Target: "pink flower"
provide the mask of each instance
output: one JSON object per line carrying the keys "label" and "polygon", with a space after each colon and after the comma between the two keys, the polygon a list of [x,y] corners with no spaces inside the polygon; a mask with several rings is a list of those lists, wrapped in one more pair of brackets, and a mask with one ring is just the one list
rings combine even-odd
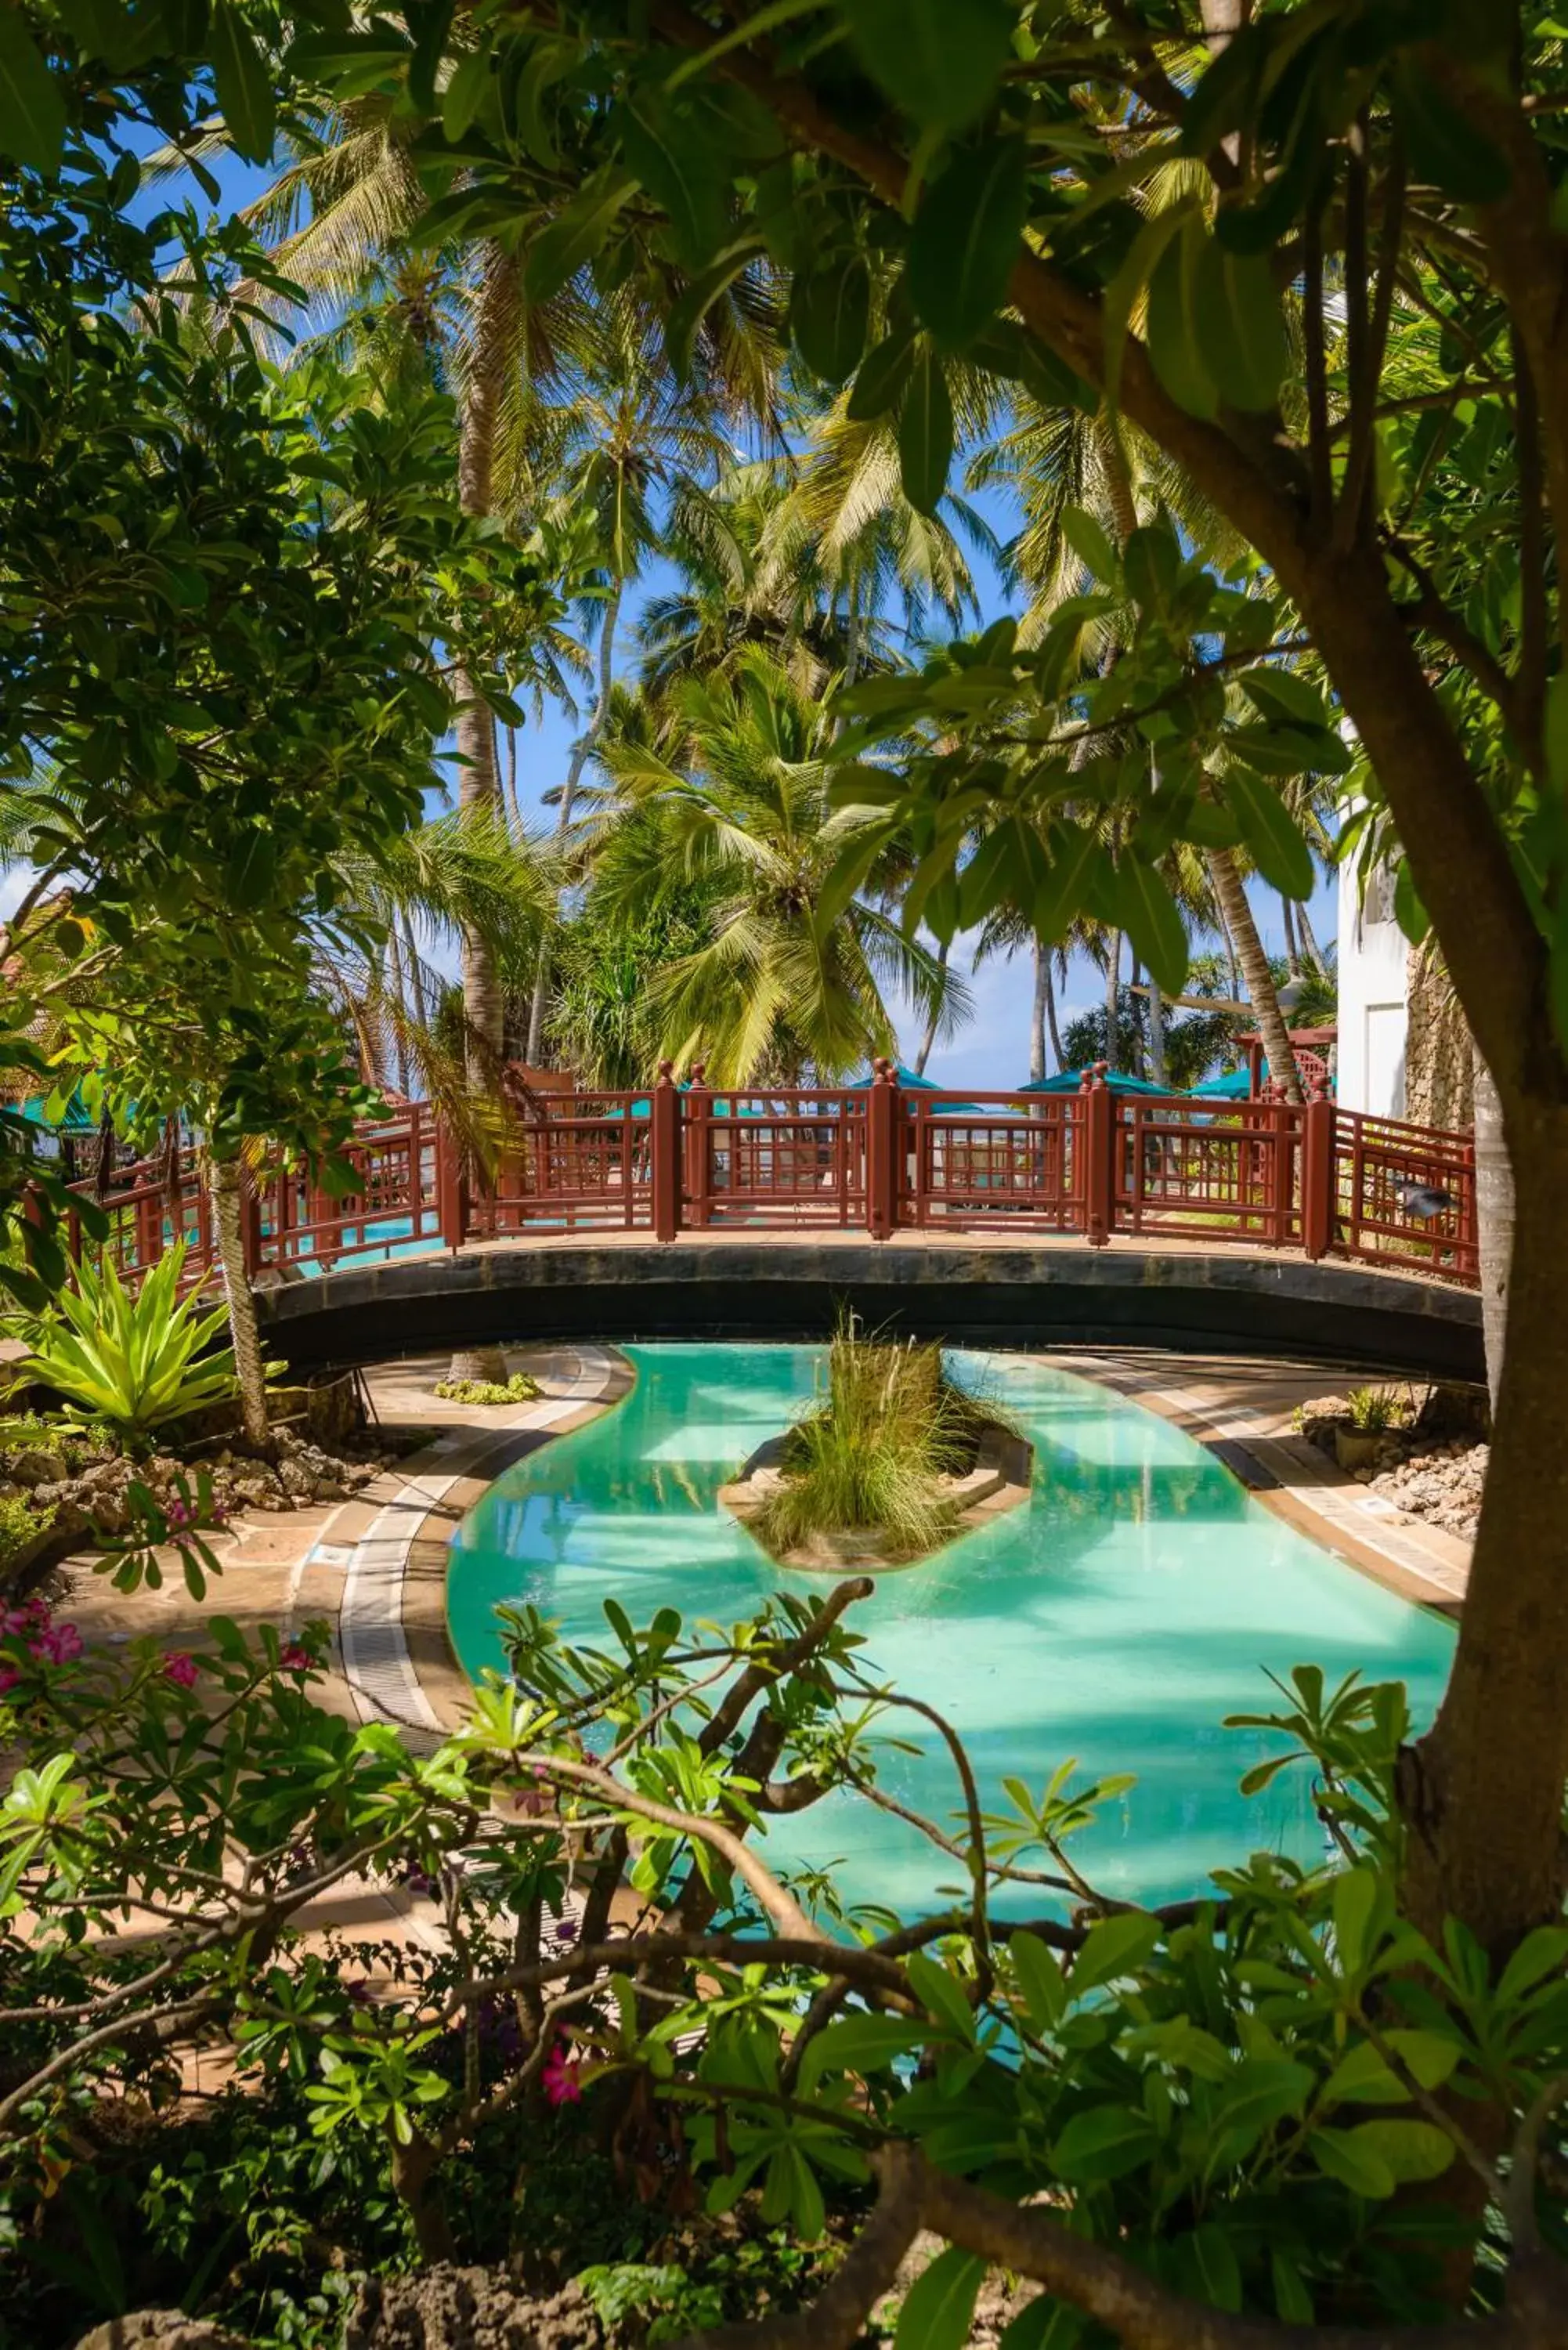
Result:
{"label": "pink flower", "polygon": [[564,2039],[559,2039],[552,2051],[542,2074],[542,2084],[547,2102],[555,2108],[582,2100],[581,2064],[572,2058],[568,2044]]}
{"label": "pink flower", "polygon": [[51,1612],[47,1603],[36,1596],[21,1607],[13,1607],[0,1614],[0,1635],[13,1637],[28,1634],[48,1625]]}
{"label": "pink flower", "polygon": [[199,1669],[193,1657],[184,1652],[172,1652],[165,1657],[163,1668],[164,1678],[181,1688],[190,1689],[194,1686],[199,1676]]}
{"label": "pink flower", "polygon": [[15,1666],[8,1664],[0,1664],[0,1696],[4,1696],[16,1686],[21,1678],[19,1671]]}
{"label": "pink flower", "polygon": [[83,1644],[78,1628],[73,1624],[65,1624],[45,1630],[31,1645],[31,1653],[36,1658],[58,1665],[73,1661],[83,1654]]}
{"label": "pink flower", "polygon": [[305,1672],[313,1669],[315,1659],[310,1650],[301,1643],[290,1642],[283,1648],[279,1659],[279,1669],[290,1672]]}
{"label": "pink flower", "polygon": [[544,1766],[536,1763],[531,1767],[535,1785],[514,1793],[513,1808],[524,1815],[538,1817],[545,1814],[551,1809],[551,1798],[547,1784],[547,1773]]}

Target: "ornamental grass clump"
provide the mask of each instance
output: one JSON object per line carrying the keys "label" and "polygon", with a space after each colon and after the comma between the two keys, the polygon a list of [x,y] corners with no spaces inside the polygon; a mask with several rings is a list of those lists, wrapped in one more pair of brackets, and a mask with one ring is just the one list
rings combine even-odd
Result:
{"label": "ornamental grass clump", "polygon": [[880,1534],[894,1555],[917,1555],[940,1544],[952,1533],[959,1508],[943,1481],[964,1476],[974,1465],[981,1430],[993,1417],[946,1378],[940,1345],[890,1342],[865,1336],[850,1315],[841,1322],[829,1347],[826,1393],[815,1410],[788,1432],[779,1461],[783,1481],[751,1519],[752,1530],[774,1555],[784,1555],[820,1534],[863,1530]]}

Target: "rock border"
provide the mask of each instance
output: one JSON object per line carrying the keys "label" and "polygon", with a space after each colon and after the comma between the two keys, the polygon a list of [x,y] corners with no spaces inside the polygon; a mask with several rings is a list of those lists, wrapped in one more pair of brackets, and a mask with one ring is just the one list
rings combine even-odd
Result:
{"label": "rock border", "polygon": [[[838,1575],[857,1568],[870,1573],[897,1573],[939,1555],[950,1543],[1027,1502],[1032,1490],[1033,1450],[1027,1439],[992,1419],[983,1425],[974,1467],[963,1480],[950,1481],[954,1503],[969,1489],[970,1498],[956,1514],[949,1532],[935,1547],[907,1558],[884,1556],[880,1538],[874,1531],[855,1529],[818,1530],[809,1547],[798,1548],[773,1563],[790,1571]],[[745,1462],[738,1479],[718,1490],[717,1502],[745,1527],[767,1498],[759,1481],[777,1468],[786,1437],[783,1435],[766,1440]]]}

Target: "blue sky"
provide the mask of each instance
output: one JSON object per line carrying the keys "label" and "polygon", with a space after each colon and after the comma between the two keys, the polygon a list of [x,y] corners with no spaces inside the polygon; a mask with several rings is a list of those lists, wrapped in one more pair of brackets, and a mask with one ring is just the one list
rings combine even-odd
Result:
{"label": "blue sky", "polygon": [[[968,942],[961,938],[954,945],[953,962],[966,972],[973,1003],[973,1016],[960,1035],[932,1053],[928,1074],[962,1086],[1004,1087],[1027,1077],[1032,975],[1028,956],[971,967]],[[579,721],[558,706],[549,706],[519,734],[516,749],[519,799],[543,827],[555,820],[543,799],[564,780]],[[1075,957],[1059,998],[1060,1024],[1104,1002],[1102,974],[1085,958]],[[225,208],[235,208],[252,200],[268,185],[272,173],[225,157],[214,168]],[[142,216],[189,196],[202,212],[206,203],[192,182],[176,179],[157,187],[144,185],[132,209]],[[982,626],[1010,609],[1010,599],[991,565],[980,554],[971,557],[980,588]],[[627,674],[636,663],[632,634],[639,610],[658,576],[652,574],[626,607],[617,645],[617,673]],[[1262,931],[1272,951],[1282,951],[1283,937],[1278,900],[1270,891],[1255,886],[1251,892]],[[1335,935],[1335,889],[1331,877],[1321,881],[1309,908],[1315,934],[1324,945]],[[975,501],[1000,537],[1012,528],[1005,503],[992,494]],[[901,1055],[909,1059],[917,1049],[920,1024],[905,1006],[899,1022]]]}

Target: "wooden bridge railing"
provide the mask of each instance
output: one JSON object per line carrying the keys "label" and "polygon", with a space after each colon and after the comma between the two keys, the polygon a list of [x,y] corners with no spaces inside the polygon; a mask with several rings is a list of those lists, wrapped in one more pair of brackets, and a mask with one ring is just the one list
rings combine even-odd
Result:
{"label": "wooden bridge railing", "polygon": [[[416,1103],[359,1130],[349,1156],[358,1181],[350,1194],[328,1193],[306,1171],[275,1173],[252,1187],[245,1245],[251,1276],[264,1282],[534,1232],[629,1231],[671,1243],[685,1231],[854,1230],[884,1241],[904,1232],[1077,1236],[1096,1247],[1119,1237],[1228,1243],[1356,1259],[1473,1287],[1478,1281],[1473,1147],[1469,1137],[1340,1110],[1323,1095],[1300,1107],[1273,1099],[1199,1106],[1189,1098],[1116,1095],[1096,1070],[1075,1094],[907,1091],[886,1065],[867,1087],[710,1090],[699,1071],[683,1089],[666,1066],[650,1092],[535,1096],[512,1121],[502,1151],[485,1165],[466,1155],[434,1106]],[[213,1232],[197,1169],[187,1158],[171,1190],[162,1161],[122,1170],[108,1198],[112,1258],[132,1278],[183,1233],[193,1279],[213,1263]]]}

